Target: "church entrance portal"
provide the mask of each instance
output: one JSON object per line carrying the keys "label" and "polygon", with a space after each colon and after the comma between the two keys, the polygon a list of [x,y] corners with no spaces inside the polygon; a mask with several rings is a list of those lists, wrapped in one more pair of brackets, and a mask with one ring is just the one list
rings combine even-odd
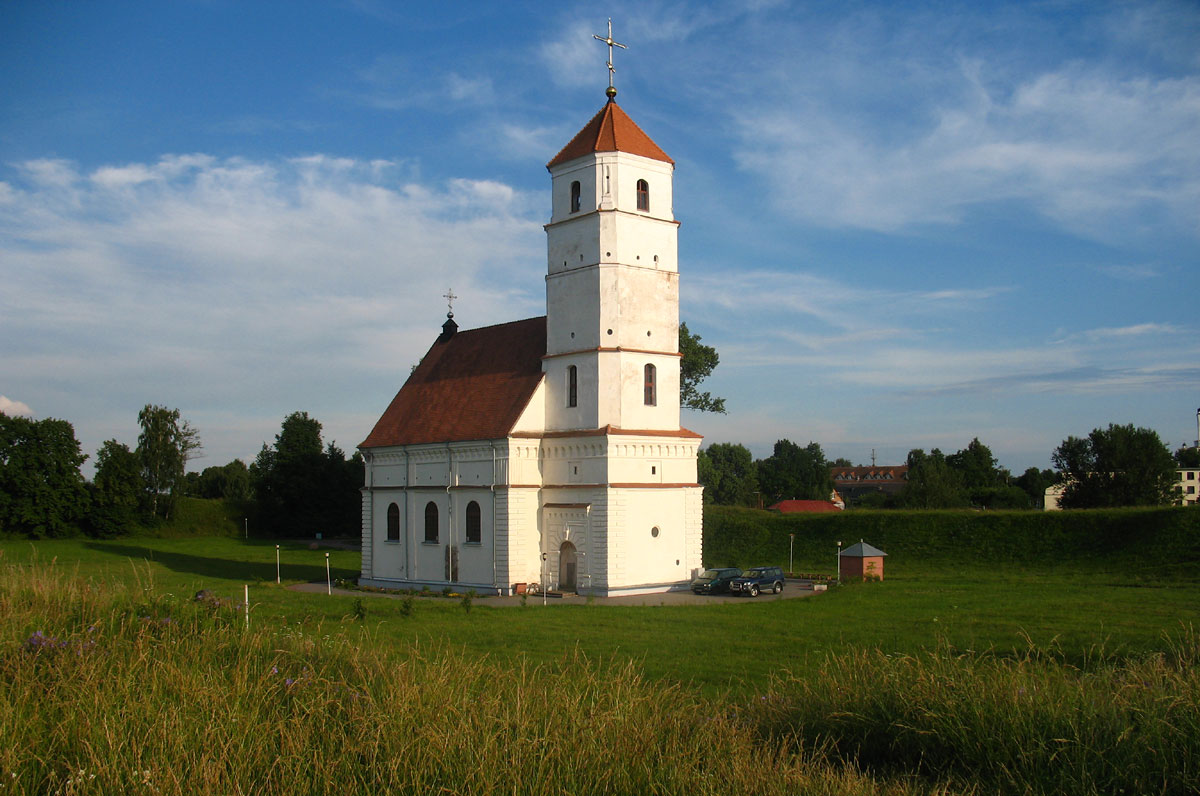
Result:
{"label": "church entrance portal", "polygon": [[577,558],[576,547],[568,541],[562,544],[560,548],[559,569],[559,590],[564,591],[575,591],[577,587]]}

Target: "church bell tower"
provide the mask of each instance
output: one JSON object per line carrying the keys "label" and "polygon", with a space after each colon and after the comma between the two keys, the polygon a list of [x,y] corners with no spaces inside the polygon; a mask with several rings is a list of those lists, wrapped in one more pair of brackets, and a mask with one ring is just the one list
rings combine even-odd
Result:
{"label": "church bell tower", "polygon": [[547,166],[552,179],[552,214],[547,231],[547,350],[543,368],[547,378],[547,431],[558,431],[605,428],[676,431],[680,428],[679,385],[677,228],[672,209],[673,160],[636,125],[615,100],[616,90],[610,86],[607,103]]}

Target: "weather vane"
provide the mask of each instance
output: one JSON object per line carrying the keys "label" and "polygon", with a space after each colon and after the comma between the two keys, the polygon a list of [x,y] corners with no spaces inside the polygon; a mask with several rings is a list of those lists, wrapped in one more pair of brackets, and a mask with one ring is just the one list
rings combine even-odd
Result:
{"label": "weather vane", "polygon": [[448,300],[448,312],[447,314],[449,318],[453,318],[453,309],[452,302],[459,297],[453,294],[452,288],[449,288],[447,293],[442,296]]}
{"label": "weather vane", "polygon": [[613,47],[619,47],[623,49],[627,49],[626,45],[616,42],[612,36],[612,26],[611,17],[608,20],[608,32],[607,37],[602,37],[594,34],[595,39],[605,43],[608,47],[608,57],[607,66],[609,74],[609,85],[606,94],[610,99],[614,98],[617,92],[614,85]]}

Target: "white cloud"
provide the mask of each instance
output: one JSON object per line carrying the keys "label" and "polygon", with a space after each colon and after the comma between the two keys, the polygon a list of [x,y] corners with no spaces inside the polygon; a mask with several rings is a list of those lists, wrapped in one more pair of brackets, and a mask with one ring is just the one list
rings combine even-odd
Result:
{"label": "white cloud", "polygon": [[994,302],[1011,291],[1005,287],[963,289],[950,286],[927,291],[867,288],[821,275],[758,270],[739,273],[736,280],[715,276],[690,275],[684,290],[689,311],[705,319],[705,341],[718,347],[726,374],[736,368],[740,381],[769,383],[789,394],[780,384],[803,373],[805,382],[860,391],[860,399],[868,394],[903,396],[970,393],[1042,394],[1127,393],[1134,389],[1186,387],[1200,376],[1200,344],[1194,343],[1194,330],[1173,323],[1149,322],[1081,330],[1047,339],[1005,338],[975,334],[976,328],[990,326],[1007,311]]}
{"label": "white cloud", "polygon": [[1161,275],[1158,269],[1153,266],[1144,264],[1140,265],[1120,265],[1098,266],[1097,270],[1119,280],[1132,282],[1153,279]]}
{"label": "white cloud", "polygon": [[32,411],[30,407],[24,403],[12,400],[3,395],[0,395],[0,414],[5,414],[11,417],[20,416],[32,416]]}
{"label": "white cloud", "polygon": [[[402,164],[320,156],[263,162],[190,155],[83,171],[61,160],[23,164],[10,186],[16,200],[0,206],[0,254],[6,286],[0,295],[0,373],[18,374],[12,386],[48,412],[74,420],[100,413],[133,415],[147,401],[178,406],[185,415],[257,410],[278,421],[286,412],[305,407],[338,431],[337,440],[347,448],[357,444],[370,427],[347,431],[340,418],[380,411],[440,330],[447,286],[460,296],[454,311],[464,329],[543,313],[544,238],[538,198],[496,181],[460,180],[428,185],[409,178]],[[218,462],[254,453],[260,440],[248,439],[249,450],[224,450],[208,445],[208,456]],[[85,450],[100,444],[78,428]]]}
{"label": "white cloud", "polygon": [[1003,286],[973,289],[959,288],[939,288],[931,290],[901,290],[867,287],[804,271],[787,272],[763,270],[739,271],[736,281],[723,274],[690,274],[683,289],[688,302],[732,312],[785,313],[789,316],[788,328],[796,328],[796,315],[816,320],[820,325],[804,330],[816,333],[824,329],[832,329],[840,336],[852,331],[857,335],[877,336],[892,328],[914,329],[913,318],[970,309],[1010,290]]}
{"label": "white cloud", "polygon": [[601,33],[591,22],[578,20],[571,23],[551,40],[544,43],[540,49],[540,55],[549,76],[558,85],[572,87],[595,84],[599,73],[597,53],[602,44],[593,39],[593,35]]}
{"label": "white cloud", "polygon": [[[1118,234],[1144,234],[1153,223],[1193,238],[1200,229],[1200,151],[1195,132],[1200,126],[1200,75],[1194,71],[1140,71],[1133,63],[1112,64],[1100,58],[1047,63],[1006,39],[1003,49],[955,38],[959,28],[944,23],[922,28],[923,16],[889,25],[875,13],[854,21],[854,35],[845,35],[844,24],[801,33],[790,19],[771,30],[757,32],[753,67],[735,70],[727,80],[737,99],[727,104],[737,139],[735,154],[738,165],[762,179],[772,192],[779,213],[815,224],[891,232],[925,224],[957,224],[975,209],[999,202],[1018,202],[1073,233],[1104,240]],[[773,46],[789,37],[797,39],[794,47]]]}

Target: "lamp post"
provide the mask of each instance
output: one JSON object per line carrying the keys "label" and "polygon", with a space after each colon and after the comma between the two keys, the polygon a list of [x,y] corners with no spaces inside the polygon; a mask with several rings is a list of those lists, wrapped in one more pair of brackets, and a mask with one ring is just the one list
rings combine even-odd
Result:
{"label": "lamp post", "polygon": [[275,545],[276,552],[277,584],[280,584],[280,544]]}
{"label": "lamp post", "polygon": [[325,554],[325,561],[327,573],[327,595],[331,595],[331,588],[330,567],[329,554],[327,551]]}
{"label": "lamp post", "polygon": [[837,582],[840,586],[840,556],[841,552],[842,542],[839,540],[837,543],[838,548],[837,559],[837,567],[836,572],[837,578]]}
{"label": "lamp post", "polygon": [[794,574],[793,560],[794,542],[795,533],[789,533],[789,576]]}

